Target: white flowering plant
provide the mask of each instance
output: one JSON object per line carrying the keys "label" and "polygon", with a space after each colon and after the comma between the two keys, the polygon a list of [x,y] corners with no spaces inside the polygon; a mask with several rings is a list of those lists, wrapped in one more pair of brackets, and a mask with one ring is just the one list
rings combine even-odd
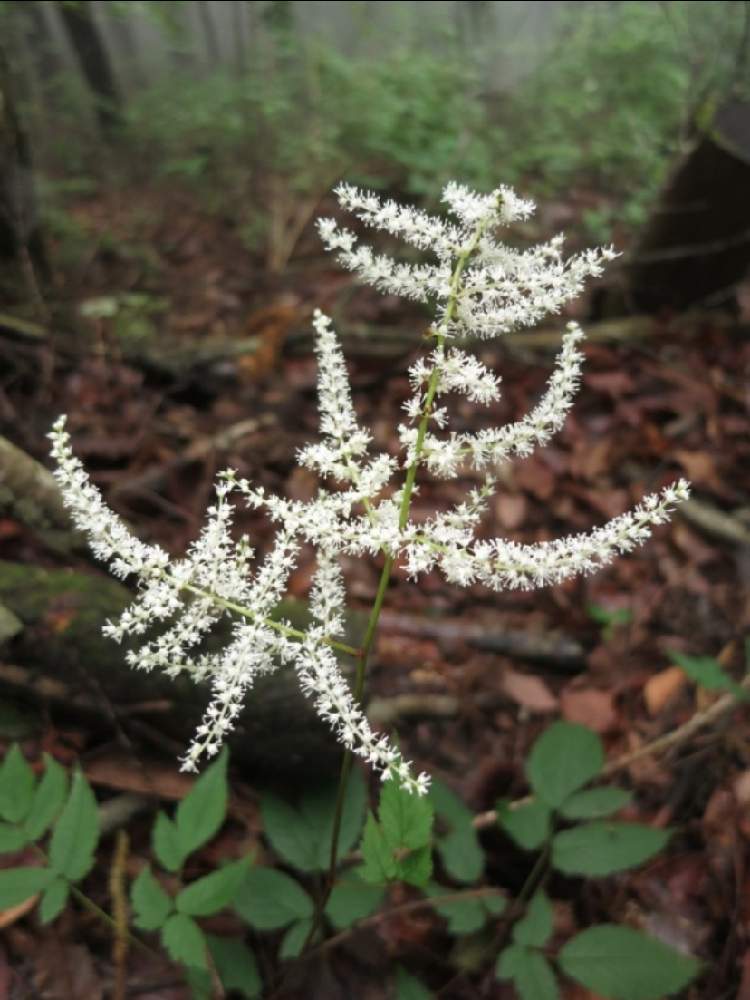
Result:
{"label": "white flowering plant", "polygon": [[[416,805],[430,790],[430,776],[418,773],[386,735],[373,731],[362,706],[367,666],[394,566],[401,564],[413,579],[435,569],[450,583],[465,587],[478,583],[497,591],[538,588],[594,571],[644,542],[688,494],[688,484],[681,479],[593,531],[529,545],[480,535],[481,523],[502,465],[543,445],[561,428],[580,382],[582,329],[568,322],[550,381],[534,408],[518,421],[473,433],[451,430],[450,396],[459,395],[482,407],[499,399],[501,379],[468,349],[471,341],[498,337],[558,312],[616,255],[609,247],[564,257],[562,236],[523,251],[500,241],[499,230],[532,215],[534,206],[504,186],[483,195],[451,182],[442,193],[450,218],[434,216],[343,184],[335,190],[340,204],[368,227],[404,241],[431,259],[410,264],[376,252],[332,218],[318,221],[321,240],[345,268],[380,291],[428,304],[434,310],[429,349],[409,367],[410,393],[398,431],[400,454],[374,451],[372,434],[357,418],[344,357],[330,318],[314,312],[321,439],[299,450],[298,464],[319,474],[322,486],[310,501],[283,499],[249,482],[230,469],[220,474],[204,528],[183,558],[174,559],[158,545],[141,542],[106,504],[74,454],[63,416],[50,433],[57,480],[76,526],[89,535],[93,552],[119,577],[135,577],[138,595],[117,621],[105,624],[105,633],[118,642],[135,637],[140,644],[124,654],[133,668],[188,675],[211,686],[211,700],[183,763],[186,771],[218,753],[257,677],[281,668],[295,670],[303,691],[346,749],[332,823],[329,884],[306,938],[312,940],[332,888],[353,754],[362,757],[386,782],[378,821],[371,815],[364,836],[365,877],[424,885],[432,867],[424,861],[430,834],[415,865],[404,865],[400,849],[417,850],[405,840],[384,867],[393,794],[417,811],[416,825],[428,829],[431,818]],[[347,589],[341,563],[345,557],[382,557],[382,569],[364,635],[356,648],[342,641]],[[312,624],[304,631],[274,617],[304,544],[313,548],[317,560],[309,597]],[[420,475],[452,480],[468,469],[478,484],[455,506],[419,521],[411,515]],[[266,558],[256,561],[249,538],[233,536],[236,503],[266,512],[278,529]],[[219,652],[201,653],[201,641],[226,617],[232,620],[232,637]],[[341,655],[356,661],[353,687],[338,662]]]}

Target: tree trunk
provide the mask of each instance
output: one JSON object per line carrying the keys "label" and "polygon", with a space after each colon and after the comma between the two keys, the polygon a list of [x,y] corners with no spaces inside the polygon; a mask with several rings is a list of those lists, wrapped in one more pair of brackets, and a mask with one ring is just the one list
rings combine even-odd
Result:
{"label": "tree trunk", "polygon": [[39,298],[38,278],[49,281],[50,273],[37,212],[30,147],[17,113],[11,75],[5,52],[0,43],[0,259],[15,265],[23,276],[29,296],[35,300]]}
{"label": "tree trunk", "polygon": [[742,279],[750,264],[750,199],[746,196],[750,186],[750,103],[734,98],[723,105],[679,164],[662,192],[653,215],[636,247],[628,271],[628,297],[630,307],[637,311],[654,312],[663,308],[683,310],[691,306],[733,304],[736,284]]}
{"label": "tree trunk", "polygon": [[131,15],[128,10],[120,11],[108,11],[109,4],[102,5],[107,16],[112,38],[126,68],[126,78],[131,86],[137,88],[142,87],[148,83],[148,77],[141,58],[141,51],[136,31],[131,20]]}
{"label": "tree trunk", "polygon": [[82,73],[88,84],[94,100],[95,112],[103,136],[112,140],[121,123],[121,102],[110,60],[101,34],[93,16],[91,2],[72,4],[58,2],[57,9]]}
{"label": "tree trunk", "polygon": [[205,42],[209,68],[213,71],[220,66],[221,56],[218,38],[215,26],[208,3],[204,0],[199,0],[198,7],[198,11]]}

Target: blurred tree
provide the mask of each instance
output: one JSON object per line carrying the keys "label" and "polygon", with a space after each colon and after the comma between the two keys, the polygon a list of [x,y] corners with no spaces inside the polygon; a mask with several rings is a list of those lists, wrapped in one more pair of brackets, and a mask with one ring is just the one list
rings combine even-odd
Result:
{"label": "blurred tree", "polygon": [[221,55],[217,32],[210,8],[207,0],[199,0],[197,7],[206,47],[209,67],[213,70],[219,67],[221,63]]}
{"label": "blurred tree", "polygon": [[83,75],[88,84],[94,100],[95,112],[103,137],[112,139],[121,125],[121,102],[110,60],[100,31],[93,17],[93,5],[87,0],[57,0],[56,7]]}
{"label": "blurred tree", "polygon": [[0,34],[0,259],[13,263],[23,276],[28,294],[35,303],[42,303],[38,278],[47,282],[50,274],[37,212],[30,147],[18,114],[9,64]]}

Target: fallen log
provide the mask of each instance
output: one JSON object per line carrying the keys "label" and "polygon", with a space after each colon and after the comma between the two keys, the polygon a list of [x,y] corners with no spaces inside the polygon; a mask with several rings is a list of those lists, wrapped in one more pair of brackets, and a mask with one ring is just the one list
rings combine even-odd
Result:
{"label": "fallen log", "polygon": [[[68,723],[78,717],[112,727],[113,721],[125,731],[140,710],[151,726],[177,746],[186,748],[209,700],[210,690],[182,675],[173,680],[160,673],[134,670],[125,663],[123,648],[100,634],[104,621],[117,617],[132,600],[132,594],[120,583],[103,576],[62,569],[47,569],[0,561],[0,602],[21,621],[22,629],[5,644],[0,672],[0,689],[27,702],[46,704],[54,716]],[[259,680],[249,694],[230,742],[236,764],[257,776],[304,777],[310,774],[335,774],[340,758],[340,746],[300,690],[294,670],[285,667]],[[309,614],[303,602],[284,601],[277,613],[301,629],[309,622]],[[352,612],[348,625],[355,643],[364,631],[363,614]],[[221,644],[220,633],[207,648]]]}

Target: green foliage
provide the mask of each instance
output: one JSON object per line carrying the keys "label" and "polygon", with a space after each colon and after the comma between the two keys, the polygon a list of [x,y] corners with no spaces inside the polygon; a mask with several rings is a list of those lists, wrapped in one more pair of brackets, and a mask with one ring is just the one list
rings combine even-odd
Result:
{"label": "green foliage", "polygon": [[99,836],[97,805],[88,783],[80,771],[75,772],[69,795],[67,776],[63,768],[48,755],[44,754],[45,772],[38,782],[18,746],[14,744],[9,750],[0,769],[0,816],[8,822],[0,824],[0,852],[16,851],[42,838],[57,818],[50,842],[48,865],[44,867],[17,867],[0,872],[0,907],[16,905],[41,892],[39,913],[42,923],[49,923],[57,917],[67,903],[71,883],[80,881],[91,869]]}
{"label": "green foliage", "polygon": [[484,866],[484,856],[477,833],[472,823],[473,817],[470,811],[452,790],[440,780],[433,779],[429,795],[433,808],[441,823],[448,825],[448,831],[437,836],[435,846],[447,873],[458,882],[472,883],[480,879]]}
{"label": "green foliage", "polygon": [[40,918],[43,925],[52,922],[62,911],[67,903],[70,893],[70,883],[64,878],[58,875],[44,890],[40,904]]}
{"label": "green foliage", "polygon": [[750,692],[734,681],[725,671],[721,665],[715,658],[708,656],[693,656],[673,651],[669,654],[673,661],[680,666],[691,680],[708,691],[725,692],[730,693],[741,700],[749,700]]}
{"label": "green foliage", "polygon": [[564,972],[587,988],[613,1000],[656,1000],[682,990],[699,972],[699,963],[630,928],[613,925],[601,925],[584,931],[569,941],[560,951],[558,961]]}
{"label": "green foliage", "polygon": [[207,967],[207,943],[201,929],[191,917],[180,913],[173,913],[166,921],[161,932],[161,941],[170,957],[181,964],[202,969]]}
{"label": "green foliage", "polygon": [[535,850],[542,846],[549,837],[551,828],[552,811],[544,802],[536,800],[525,802],[516,807],[510,802],[504,800],[498,803],[497,809],[498,821],[509,836],[521,847],[526,850]]}
{"label": "green foliage", "polygon": [[624,790],[612,787],[601,787],[573,793],[560,807],[560,815],[569,820],[579,820],[599,818],[610,815],[620,810],[632,800],[632,794]]}
{"label": "green foliage", "polygon": [[207,916],[215,913],[231,904],[243,880],[247,867],[247,861],[243,859],[236,862],[228,864],[193,882],[178,893],[174,902],[178,912],[192,916]]}
{"label": "green foliage", "polygon": [[[513,809],[507,801],[498,803],[498,822],[513,840],[527,851],[549,846],[549,864],[563,874],[600,877],[631,868],[651,858],[666,846],[670,833],[643,825],[601,819],[618,811],[631,800],[630,793],[611,787],[583,788],[600,773],[605,758],[599,736],[581,726],[558,722],[549,727],[532,746],[527,763],[527,773],[536,798]],[[558,963],[563,971],[599,994],[612,1000],[649,1000],[680,988],[696,975],[698,964],[655,941],[626,928],[606,927],[590,928],[567,943],[559,953]],[[539,890],[512,928],[512,944],[501,951],[496,964],[496,977],[512,980],[521,1000],[555,1000],[560,996],[552,963],[539,949],[548,948],[553,929],[553,909],[547,896]],[[639,947],[649,954],[645,967],[621,974],[621,966],[636,965]],[[557,820],[592,820],[569,829],[553,832]],[[659,976],[652,975],[652,965],[662,964]]]}
{"label": "green foliage", "polygon": [[373,814],[368,815],[361,847],[364,863],[359,871],[365,881],[378,884],[393,881],[403,881],[419,887],[425,886],[432,872],[431,846],[434,817],[433,807],[427,798],[411,794],[401,789],[397,782],[392,780],[382,785],[377,822]]}
{"label": "green foliage", "polygon": [[186,857],[209,841],[217,832],[224,821],[227,807],[228,791],[226,774],[228,759],[228,753],[225,748],[214,763],[204,770],[187,796],[181,800],[176,810],[175,819],[177,838],[182,856]]}
{"label": "green foliage", "polygon": [[17,867],[0,871],[0,907],[4,909],[18,905],[43,890],[54,880],[55,876],[49,869],[36,867]]}
{"label": "green foliage", "polygon": [[78,769],[74,774],[70,793],[66,804],[53,830],[49,851],[50,866],[53,871],[73,882],[81,880],[93,867],[99,835],[97,804],[92,791],[82,772]]}
{"label": "green foliage", "polygon": [[383,902],[385,895],[383,887],[366,883],[353,872],[348,872],[337,881],[332,891],[325,909],[326,916],[337,930],[345,928],[375,912]]}
{"label": "green foliage", "polygon": [[290,923],[307,920],[313,915],[314,907],[313,901],[304,889],[288,875],[275,869],[257,866],[247,872],[234,899],[234,907],[240,916],[256,930],[272,930],[287,927]]}
{"label": "green foliage", "polygon": [[184,854],[179,839],[175,823],[161,811],[157,816],[152,832],[152,844],[154,852],[161,865],[169,871],[175,872],[179,870],[184,860]]}
{"label": "green foliage", "polygon": [[603,766],[604,758],[601,742],[595,733],[583,726],[565,722],[556,722],[547,729],[534,745],[528,759],[526,769],[531,786],[535,794],[551,809],[558,809],[571,794],[577,791],[597,775]]}
{"label": "green foliage", "polygon": [[396,987],[395,1000],[431,1000],[433,994],[425,987],[421,981],[406,971],[403,967],[399,966],[396,971]]}
{"label": "green foliage", "polygon": [[43,777],[35,789],[30,808],[23,822],[24,832],[30,841],[39,840],[48,830],[61,810],[68,792],[68,778],[64,768],[46,753],[44,754],[45,768]]}
{"label": "green foliage", "polygon": [[242,942],[236,939],[207,934],[205,936],[211,956],[224,987],[228,990],[233,990],[245,997],[251,998],[261,995],[262,984],[253,952]]}
{"label": "green foliage", "polygon": [[[301,871],[312,872],[327,870],[330,860],[330,849],[337,793],[337,784],[308,790],[294,806],[270,792],[261,796],[261,808],[265,833],[274,849],[289,864]],[[366,803],[366,789],[361,771],[355,767],[350,773],[344,800],[340,834],[340,854],[344,854],[352,848],[362,828]]]}
{"label": "green foliage", "polygon": [[146,866],[138,875],[131,888],[131,901],[136,926],[144,930],[156,930],[163,926],[174,908],[173,900],[164,890],[151,871],[150,867]]}
{"label": "green foliage", "polygon": [[551,936],[553,927],[553,911],[549,899],[540,889],[530,902],[523,918],[516,923],[513,929],[513,939],[516,944],[528,947],[544,947]]}
{"label": "green foliage", "polygon": [[553,970],[544,955],[537,951],[516,944],[508,947],[499,956],[496,967],[496,974],[499,979],[508,979],[513,981],[521,1000],[558,1000],[559,993]]}
{"label": "green foliage", "polygon": [[[626,608],[619,608],[611,609],[591,602],[586,608],[591,619],[602,626],[601,631],[602,638],[606,641],[610,640],[617,628],[629,624],[633,617],[632,612]],[[589,230],[595,230],[601,223],[593,217],[591,212],[587,221]],[[601,235],[603,242],[608,236],[602,230]]]}
{"label": "green foliage", "polygon": [[[500,894],[469,897],[456,893],[454,898],[443,899],[433,904],[436,910],[447,922],[449,932],[458,936],[471,934],[481,929],[490,917],[500,915],[506,907],[506,901]],[[445,888],[435,883],[430,883],[425,890],[429,897],[451,897]]]}
{"label": "green foliage", "polygon": [[[361,840],[362,865],[337,879],[323,912],[337,932],[367,918],[384,903],[386,882],[401,881],[422,888],[451,935],[482,952],[491,938],[487,922],[504,914],[508,903],[502,892],[482,888],[453,892],[431,880],[433,848],[440,856],[448,876],[467,883],[478,881],[485,864],[470,812],[448,787],[438,784],[426,799],[405,792],[393,780],[382,785],[377,814],[369,813]],[[295,959],[312,936],[316,906],[307,887],[285,872],[240,859],[170,890],[147,864],[130,886],[134,923],[141,931],[158,932],[165,951],[182,967],[195,1000],[212,996],[212,966],[226,988],[247,997],[260,997],[263,987],[253,952],[243,941],[206,934],[198,921],[231,906],[255,933],[283,931],[277,955],[281,961]],[[665,847],[670,834],[644,825],[606,819],[629,802],[630,794],[612,787],[584,788],[602,772],[603,751],[599,737],[582,727],[557,722],[542,734],[531,749],[526,769],[535,798],[514,809],[506,801],[498,804],[498,822],[519,845],[530,851],[545,848],[546,863],[566,875],[605,876],[640,864]],[[553,953],[553,904],[538,886],[521,915],[511,911],[510,940],[497,956],[496,976],[512,981],[520,1000],[560,1000],[555,969],[610,1000],[654,1000],[680,990],[699,972],[698,963],[629,928],[606,925],[582,931]],[[0,844],[25,845],[51,831],[46,866],[0,869],[0,908],[15,906],[38,895],[40,921],[53,921],[69,901],[71,886],[90,872],[98,839],[97,804],[83,773],[75,771],[69,790],[65,771],[48,756],[39,782],[16,746],[0,767]],[[264,794],[261,805],[269,842],[285,861],[307,875],[328,869],[336,789],[311,789],[293,805]],[[225,755],[208,767],[176,809],[174,821],[158,813],[151,838],[155,857],[168,872],[179,873],[187,856],[213,837],[224,821],[227,803],[227,760]],[[354,773],[347,789],[342,818],[342,852],[351,850],[362,827],[366,791],[359,771]],[[420,981],[399,968],[395,985],[396,997],[411,1000],[431,996]],[[558,822],[579,824],[556,831]],[[434,837],[435,814],[441,825]]]}
{"label": "green foliage", "polygon": [[556,834],[552,842],[552,865],[562,873],[601,877],[637,866],[656,854],[666,846],[670,836],[669,832],[634,823],[622,823],[599,820]]}
{"label": "green foliage", "polygon": [[18,823],[27,815],[32,803],[35,781],[32,769],[26,761],[18,745],[14,744],[7,754],[0,769],[0,817],[11,823]]}

